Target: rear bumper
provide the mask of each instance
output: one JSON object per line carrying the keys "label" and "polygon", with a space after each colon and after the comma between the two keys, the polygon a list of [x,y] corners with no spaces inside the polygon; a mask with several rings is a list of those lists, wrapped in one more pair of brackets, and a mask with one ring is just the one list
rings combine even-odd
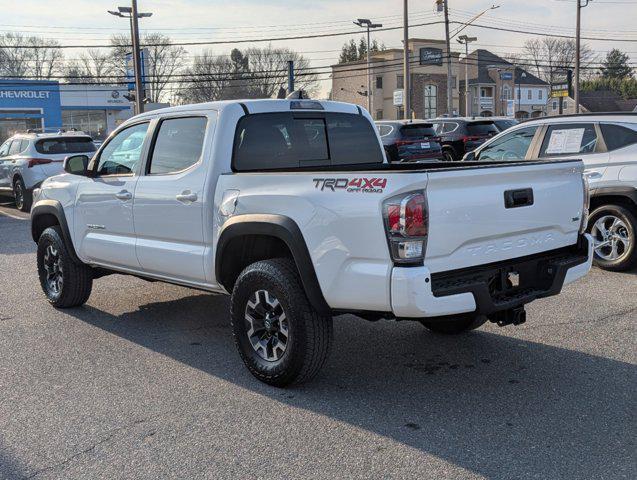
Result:
{"label": "rear bumper", "polygon": [[[398,318],[423,318],[473,312],[484,315],[519,307],[536,299],[559,294],[563,286],[584,276],[590,270],[593,257],[593,245],[591,237],[587,234],[580,237],[578,243],[574,246],[472,268],[432,274],[427,267],[394,267],[392,271],[391,290],[392,311]],[[511,279],[519,278],[519,285],[511,286]]]}

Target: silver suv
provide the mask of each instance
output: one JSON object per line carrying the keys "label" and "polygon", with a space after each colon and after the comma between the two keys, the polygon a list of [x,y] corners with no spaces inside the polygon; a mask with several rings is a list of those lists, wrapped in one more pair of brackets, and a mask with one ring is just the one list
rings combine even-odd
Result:
{"label": "silver suv", "polygon": [[91,157],[96,149],[91,137],[81,132],[61,132],[55,133],[23,133],[12,136],[0,146],[0,194],[7,193],[14,196],[17,208],[26,212],[30,210],[32,202],[32,191],[39,186],[42,181],[51,176],[63,173],[63,161],[65,157],[75,154],[85,154]]}
{"label": "silver suv", "polygon": [[507,130],[489,140],[472,152],[466,154],[463,160],[553,160],[557,161],[578,158],[583,160],[591,192],[589,230],[595,241],[595,263],[602,268],[619,271],[631,269],[637,265],[637,113],[608,113],[604,114],[586,114],[551,117],[528,121]]}

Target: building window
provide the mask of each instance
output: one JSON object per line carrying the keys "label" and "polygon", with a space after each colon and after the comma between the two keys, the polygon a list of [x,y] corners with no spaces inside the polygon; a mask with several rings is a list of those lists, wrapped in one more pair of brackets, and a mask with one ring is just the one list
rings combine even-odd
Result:
{"label": "building window", "polygon": [[397,89],[403,89],[404,87],[404,76],[402,75],[397,75]]}
{"label": "building window", "polygon": [[425,119],[430,118],[435,118],[437,115],[437,85],[425,85],[424,92],[424,103],[423,114]]}
{"label": "building window", "polygon": [[456,89],[457,87],[457,78],[456,76],[452,76],[452,82],[451,80],[452,88],[452,89]]}
{"label": "building window", "polygon": [[557,100],[553,100],[552,103],[552,110],[554,111],[558,109],[558,104]]}
{"label": "building window", "polygon": [[485,98],[492,98],[493,96],[493,87],[481,87],[480,90],[480,97]]}
{"label": "building window", "polygon": [[398,106],[397,109],[397,119],[403,119],[404,117],[404,109],[402,106]]}
{"label": "building window", "polygon": [[502,88],[502,94],[501,99],[504,100],[509,100],[511,97],[511,90],[509,86],[508,85],[504,85]]}
{"label": "building window", "polygon": [[528,89],[527,94],[527,98],[528,100],[532,100],[532,89]]}
{"label": "building window", "polygon": [[377,110],[376,113],[376,119],[379,120],[383,119],[383,110]]}
{"label": "building window", "polygon": [[107,128],[107,121],[106,110],[62,110],[62,118],[63,128],[68,130],[73,128],[84,132],[88,134],[95,140],[105,140],[108,135]]}
{"label": "building window", "polygon": [[381,76],[377,76],[376,79],[376,88],[378,89],[382,89],[383,87],[383,77]]}
{"label": "building window", "polygon": [[540,90],[538,90],[538,99],[541,100],[543,99],[543,92],[540,88]]}

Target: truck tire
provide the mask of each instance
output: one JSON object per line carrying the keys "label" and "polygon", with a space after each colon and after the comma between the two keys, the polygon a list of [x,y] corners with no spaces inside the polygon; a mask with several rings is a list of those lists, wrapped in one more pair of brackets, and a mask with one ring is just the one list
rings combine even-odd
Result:
{"label": "truck tire", "polygon": [[452,335],[458,334],[479,328],[481,326],[487,321],[487,317],[483,315],[467,314],[462,314],[438,320],[430,320],[424,319],[420,320],[420,323],[432,332],[441,334]]}
{"label": "truck tire", "polygon": [[13,186],[13,191],[15,203],[17,208],[21,211],[25,212],[29,212],[31,208],[33,199],[32,192],[25,187],[24,182],[21,177],[17,177],[14,181]]}
{"label": "truck tire", "polygon": [[597,208],[592,212],[589,220],[588,229],[594,239],[594,262],[598,267],[611,271],[623,271],[631,269],[637,266],[637,251],[636,240],[637,220],[635,214],[622,205],[608,204]]}
{"label": "truck tire", "polygon": [[305,294],[294,263],[286,257],[255,262],[245,268],[234,285],[231,300],[231,315],[234,340],[242,359],[249,370],[256,378],[268,384],[279,387],[310,380],[318,373],[329,354],[332,340],[332,317],[319,314],[310,304]]}
{"label": "truck tire", "polygon": [[84,264],[74,261],[69,254],[62,236],[59,226],[53,226],[45,229],[38,240],[37,249],[37,264],[40,283],[49,303],[58,308],[65,308],[78,306],[84,304],[88,299],[91,293],[93,278],[92,269]]}

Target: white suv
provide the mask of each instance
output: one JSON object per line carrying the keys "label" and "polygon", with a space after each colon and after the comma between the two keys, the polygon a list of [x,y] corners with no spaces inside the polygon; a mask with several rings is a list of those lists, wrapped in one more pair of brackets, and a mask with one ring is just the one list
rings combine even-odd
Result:
{"label": "white suv", "polygon": [[91,137],[81,132],[61,132],[55,133],[31,133],[17,134],[11,137],[0,146],[0,193],[7,193],[14,196],[17,208],[26,212],[30,210],[32,202],[32,191],[40,185],[43,180],[57,174],[63,173],[63,161],[66,156],[76,154],[84,154],[91,156],[97,150]]}
{"label": "white suv", "polygon": [[531,120],[511,128],[486,142],[474,151],[466,154],[464,160],[494,161],[509,160],[556,160],[579,159],[583,160],[591,191],[590,207],[591,211],[588,228],[595,241],[595,261],[598,266],[610,270],[621,271],[631,269],[637,265],[637,114],[633,113],[571,115]]}

